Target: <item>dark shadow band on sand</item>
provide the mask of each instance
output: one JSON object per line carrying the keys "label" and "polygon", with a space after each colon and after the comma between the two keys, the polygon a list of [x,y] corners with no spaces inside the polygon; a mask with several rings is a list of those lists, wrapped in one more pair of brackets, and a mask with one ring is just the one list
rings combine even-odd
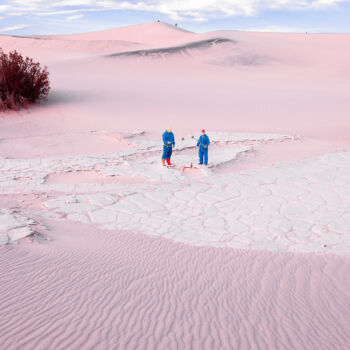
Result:
{"label": "dark shadow band on sand", "polygon": [[60,104],[71,103],[79,103],[84,102],[91,101],[95,94],[84,91],[84,92],[71,91],[67,90],[52,90],[49,94],[48,98],[46,101],[42,101],[41,104],[48,106]]}
{"label": "dark shadow band on sand", "polygon": [[38,36],[34,36],[30,35],[26,36],[16,35],[4,34],[0,34],[0,37],[9,37],[19,39],[27,39],[44,40],[53,40],[50,38]]}
{"label": "dark shadow band on sand", "polygon": [[226,43],[231,43],[236,44],[237,42],[233,40],[225,38],[212,38],[214,39],[201,40],[178,46],[166,47],[162,48],[148,49],[129,51],[112,54],[107,55],[106,57],[128,57],[132,56],[137,57],[148,56],[160,54],[177,54],[185,52],[186,50],[195,49],[206,49],[211,47],[215,45],[218,45]]}

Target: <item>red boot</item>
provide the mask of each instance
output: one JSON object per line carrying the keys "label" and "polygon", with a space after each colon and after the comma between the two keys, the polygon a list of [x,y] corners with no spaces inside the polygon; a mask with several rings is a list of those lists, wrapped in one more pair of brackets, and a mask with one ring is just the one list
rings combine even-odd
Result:
{"label": "red boot", "polygon": [[168,165],[172,165],[172,162],[171,164],[170,159],[167,159],[167,163]]}

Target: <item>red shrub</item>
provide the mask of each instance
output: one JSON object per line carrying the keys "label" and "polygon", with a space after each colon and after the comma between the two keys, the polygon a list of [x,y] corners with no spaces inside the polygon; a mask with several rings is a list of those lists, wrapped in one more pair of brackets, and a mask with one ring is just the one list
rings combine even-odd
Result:
{"label": "red shrub", "polygon": [[21,106],[26,107],[31,103],[47,98],[50,88],[49,80],[48,78],[49,74],[46,67],[42,69],[39,63],[34,63],[33,60],[27,57],[25,59],[17,51],[13,51],[6,55],[0,48],[0,110],[4,110],[9,109],[18,110]]}

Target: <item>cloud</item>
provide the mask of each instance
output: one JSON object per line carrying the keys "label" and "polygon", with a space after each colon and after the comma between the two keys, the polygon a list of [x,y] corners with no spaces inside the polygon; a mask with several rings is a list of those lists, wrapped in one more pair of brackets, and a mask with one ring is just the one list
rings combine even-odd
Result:
{"label": "cloud", "polygon": [[193,21],[200,23],[207,22],[208,20],[208,18],[202,17],[193,17]]}
{"label": "cloud", "polygon": [[43,16],[48,16],[78,12],[88,12],[108,10],[133,10],[150,12],[163,14],[176,21],[189,21],[191,20],[201,22],[214,18],[220,18],[238,15],[249,16],[254,16],[265,10],[320,10],[337,6],[344,3],[350,3],[350,0],[127,0],[123,1],[117,0],[3,0],[4,5],[0,5],[0,12],[20,12]]}
{"label": "cloud", "polygon": [[67,17],[66,20],[68,22],[74,21],[80,19],[84,17],[84,15],[82,14],[78,14],[80,15],[75,15]]}
{"label": "cloud", "polygon": [[0,13],[6,12],[10,10],[11,8],[11,6],[7,5],[0,5]]}
{"label": "cloud", "polygon": [[3,33],[14,31],[27,28],[31,26],[30,25],[24,24],[18,24],[20,25],[16,25],[8,27],[0,28],[0,32]]}
{"label": "cloud", "polygon": [[83,9],[65,10],[49,11],[39,12],[35,12],[34,15],[39,16],[55,16],[72,14],[86,12],[94,12],[101,11],[101,9],[85,9],[81,8]]}
{"label": "cloud", "polygon": [[348,2],[349,1],[339,0],[318,0],[314,1],[313,4],[312,4],[314,8],[326,8],[330,6],[335,6],[344,2]]}

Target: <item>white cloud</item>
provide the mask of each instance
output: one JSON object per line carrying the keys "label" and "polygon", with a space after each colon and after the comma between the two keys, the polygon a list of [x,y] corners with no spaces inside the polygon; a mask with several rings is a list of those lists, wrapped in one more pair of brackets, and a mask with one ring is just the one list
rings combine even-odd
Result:
{"label": "white cloud", "polygon": [[313,7],[318,8],[333,6],[337,5],[343,2],[347,2],[349,1],[339,0],[316,0],[312,2]]}
{"label": "white cloud", "polygon": [[264,10],[273,9],[296,10],[324,9],[336,6],[345,3],[350,3],[350,0],[127,0],[123,1],[117,0],[3,0],[5,4],[0,6],[0,12],[21,12],[46,16],[80,12],[110,10],[135,10],[159,13],[164,14],[177,21],[186,20],[205,21],[211,18],[227,17],[237,15],[253,16]]}
{"label": "white cloud", "polygon": [[75,15],[67,17],[66,20],[68,22],[74,21],[80,19],[84,17],[84,15],[82,14],[78,15]]}
{"label": "white cloud", "polygon": [[0,5],[0,13],[3,13],[9,11],[11,8],[11,6],[7,5]]}
{"label": "white cloud", "polygon": [[207,22],[208,20],[208,18],[202,17],[193,17],[193,19],[195,22],[204,23],[202,22]]}
{"label": "white cloud", "polygon": [[0,21],[5,19],[5,17],[0,16]]}
{"label": "white cloud", "polygon": [[9,15],[7,16],[16,17],[20,17],[24,15],[24,13],[20,12],[10,12],[5,14]]}
{"label": "white cloud", "polygon": [[65,15],[77,13],[86,12],[93,12],[102,11],[99,9],[76,9],[72,10],[59,10],[55,11],[37,12],[33,13],[37,16],[52,16]]}
{"label": "white cloud", "polygon": [[18,24],[20,25],[16,25],[8,27],[0,28],[0,32],[3,33],[14,31],[27,28],[31,26],[30,25],[24,24]]}

